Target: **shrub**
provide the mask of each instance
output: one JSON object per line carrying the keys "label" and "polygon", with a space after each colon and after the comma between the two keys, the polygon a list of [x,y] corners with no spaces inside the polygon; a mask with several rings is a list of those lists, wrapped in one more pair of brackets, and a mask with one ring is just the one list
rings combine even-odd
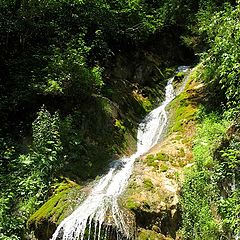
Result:
{"label": "shrub", "polygon": [[33,143],[29,153],[21,155],[12,160],[10,165],[11,171],[4,173],[0,178],[2,186],[1,185],[0,212],[0,228],[1,232],[0,237],[2,239],[25,239],[24,232],[26,222],[28,218],[33,212],[42,202],[46,195],[50,183],[51,183],[53,174],[58,170],[61,165],[60,159],[62,148],[59,131],[59,118],[58,114],[51,115],[43,106],[38,114],[37,118],[33,123]]}
{"label": "shrub", "polygon": [[221,103],[227,104],[228,107],[238,107],[239,111],[240,91],[239,82],[240,72],[239,63],[240,53],[239,49],[240,29],[240,22],[239,18],[240,10],[240,4],[233,6],[227,3],[222,11],[215,12],[210,16],[205,12],[200,12],[198,16],[200,28],[199,28],[201,33],[207,35],[208,42],[210,46],[208,52],[203,55],[204,61],[204,77],[210,88],[212,99],[217,106]]}
{"label": "shrub", "polygon": [[186,239],[219,239],[221,232],[221,226],[216,219],[218,202],[220,197],[220,190],[218,187],[218,183],[216,171],[218,164],[214,158],[214,153],[216,149],[220,144],[229,125],[229,122],[223,119],[216,114],[212,113],[207,115],[202,115],[202,119],[197,128],[197,135],[194,142],[193,152],[196,165],[186,172],[186,178],[183,184],[183,190],[181,203],[183,214],[183,231]]}

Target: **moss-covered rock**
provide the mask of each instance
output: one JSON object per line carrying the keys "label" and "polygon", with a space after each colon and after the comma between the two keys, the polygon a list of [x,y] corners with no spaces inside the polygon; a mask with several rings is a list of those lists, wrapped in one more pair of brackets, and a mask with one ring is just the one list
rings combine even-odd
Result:
{"label": "moss-covered rock", "polygon": [[[137,235],[138,239],[166,239],[159,236],[164,236],[162,235],[175,237],[178,226],[179,219],[178,202],[178,187],[174,179],[167,178],[165,175],[168,170],[161,172],[160,168],[156,169],[153,165],[148,166],[146,161],[138,161],[135,166],[134,174],[131,178],[129,186],[121,200],[123,206],[134,213],[137,229],[141,228],[143,230],[152,230],[149,232],[145,232]],[[166,160],[162,162],[166,165]],[[158,164],[162,164],[159,161]]]}
{"label": "moss-covered rock", "polygon": [[83,192],[81,192],[81,186],[70,180],[65,180],[58,185],[53,195],[49,198],[47,202],[40,207],[30,218],[28,221],[28,226],[34,233],[38,240],[45,240],[50,238],[54,232],[58,224],[73,211],[76,206],[83,200],[84,196]]}
{"label": "moss-covered rock", "polygon": [[171,238],[165,237],[165,236],[152,230],[140,229],[138,235],[137,240],[169,240],[173,238]]}

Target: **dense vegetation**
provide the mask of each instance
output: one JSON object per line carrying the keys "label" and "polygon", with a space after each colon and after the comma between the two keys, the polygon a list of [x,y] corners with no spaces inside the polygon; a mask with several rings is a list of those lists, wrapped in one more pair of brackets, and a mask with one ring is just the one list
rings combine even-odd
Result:
{"label": "dense vegetation", "polygon": [[[207,113],[201,113],[197,132],[197,136],[194,143],[194,157],[197,164],[187,172],[187,177],[183,186],[183,196],[182,200],[183,214],[183,225],[184,235],[186,239],[220,239],[222,238],[231,239],[239,234],[239,170],[240,142],[239,135],[239,122],[234,122],[231,126],[229,121],[215,113],[205,114]],[[229,129],[227,133],[225,131]]]}
{"label": "dense vegetation", "polygon": [[[231,237],[239,233],[239,175],[239,104],[240,88],[239,84],[240,68],[239,61],[240,21],[239,17],[240,7],[239,2],[214,0],[203,1],[181,0],[125,0],[119,1],[97,0],[40,0],[1,0],[0,5],[0,84],[1,88],[0,105],[1,111],[0,148],[1,152],[0,167],[1,196],[0,201],[0,239],[31,239],[26,228],[26,223],[30,216],[52,193],[53,185],[67,177],[79,183],[84,180],[96,177],[106,166],[107,161],[116,155],[128,151],[134,143],[135,130],[139,119],[159,101],[165,78],[169,76],[169,67],[187,60],[193,51],[199,54],[203,65],[198,76],[206,82],[208,100],[199,116],[199,128],[194,151],[197,166],[189,174],[183,188],[183,231],[187,239],[216,239],[220,236]],[[226,135],[231,123],[233,133]],[[202,145],[203,137],[207,142]]]}
{"label": "dense vegetation", "polygon": [[240,32],[239,15],[240,9],[240,5],[232,6],[227,2],[221,9],[202,10],[197,14],[198,20],[197,24],[200,34],[203,34],[209,47],[207,51],[202,54],[202,65],[203,69],[198,72],[198,78],[206,82],[207,98],[204,105],[199,109],[197,135],[194,142],[193,152],[196,165],[187,172],[185,181],[183,187],[182,200],[183,222],[183,234],[186,239],[231,239],[236,238],[239,234],[240,225],[239,219],[240,215],[239,186],[240,175],[239,173],[240,161],[239,106],[240,108],[239,93],[240,86],[239,79],[239,56],[240,52],[238,47]]}

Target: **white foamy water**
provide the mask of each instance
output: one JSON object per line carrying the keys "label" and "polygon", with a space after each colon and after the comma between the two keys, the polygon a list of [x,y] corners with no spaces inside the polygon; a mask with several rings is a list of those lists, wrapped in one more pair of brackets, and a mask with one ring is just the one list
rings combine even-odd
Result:
{"label": "white foamy water", "polygon": [[[72,240],[95,239],[93,240],[107,239],[107,229],[103,229],[103,224],[110,220],[106,216],[111,216],[111,224],[117,229],[121,236],[129,239],[129,233],[128,224],[125,223],[123,215],[119,207],[117,202],[119,195],[121,195],[127,185],[128,180],[130,177],[135,159],[147,152],[156,144],[167,123],[167,114],[165,110],[166,105],[171,102],[175,96],[172,83],[173,79],[170,79],[166,87],[165,100],[159,107],[150,112],[139,126],[137,138],[137,152],[129,157],[125,157],[115,161],[107,174],[103,176],[95,186],[90,194],[79,206],[73,213],[62,221],[51,238],[51,240]],[[105,230],[105,239],[102,235],[104,231]],[[86,232],[89,231],[88,237],[86,237]]]}

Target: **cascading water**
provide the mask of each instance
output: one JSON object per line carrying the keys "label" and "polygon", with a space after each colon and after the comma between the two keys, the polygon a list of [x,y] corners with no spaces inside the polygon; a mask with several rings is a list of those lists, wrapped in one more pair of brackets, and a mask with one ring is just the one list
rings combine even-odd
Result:
{"label": "cascading water", "polygon": [[170,79],[166,87],[166,93],[164,102],[157,108],[148,114],[147,116],[139,126],[137,140],[138,138],[137,147],[137,152],[131,156],[120,159],[113,164],[107,174],[101,178],[97,185],[93,189],[90,195],[85,200],[73,213],[62,221],[53,235],[51,240],[71,240],[96,239],[100,240],[101,238],[106,239],[108,234],[105,230],[105,238],[101,234],[103,233],[102,225],[108,221],[107,216],[110,212],[111,218],[111,223],[124,238],[129,238],[129,232],[128,225],[124,222],[124,217],[118,205],[117,201],[119,196],[127,185],[128,180],[132,172],[132,170],[135,159],[150,150],[157,142],[167,123],[167,114],[165,110],[166,105],[171,102],[175,96],[172,83],[173,79]]}

